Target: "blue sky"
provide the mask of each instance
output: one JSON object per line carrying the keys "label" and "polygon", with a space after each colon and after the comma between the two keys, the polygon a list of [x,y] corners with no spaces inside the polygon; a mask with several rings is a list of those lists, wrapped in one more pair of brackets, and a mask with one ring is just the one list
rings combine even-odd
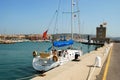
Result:
{"label": "blue sky", "polygon": [[[58,4],[59,0],[0,0],[0,34],[40,34],[44,32],[45,30],[49,28],[49,32],[48,33],[61,33],[70,32],[70,14],[62,14],[62,12],[69,12],[70,10],[70,0],[61,0],[61,3],[59,11],[58,20],[58,25],[57,23],[58,29],[57,27],[56,32],[54,30],[55,26],[55,16],[50,26],[50,22],[54,14],[54,17],[55,15],[55,12],[58,8]],[[119,28],[120,22],[119,23],[120,15],[120,0],[79,0],[80,16],[80,33],[91,34],[95,34],[96,32],[96,27],[98,27],[101,23],[106,22],[107,22],[107,36],[113,37],[111,36],[116,36],[120,37],[120,26]],[[78,32],[78,26],[77,28],[75,24],[74,31],[74,32]]]}

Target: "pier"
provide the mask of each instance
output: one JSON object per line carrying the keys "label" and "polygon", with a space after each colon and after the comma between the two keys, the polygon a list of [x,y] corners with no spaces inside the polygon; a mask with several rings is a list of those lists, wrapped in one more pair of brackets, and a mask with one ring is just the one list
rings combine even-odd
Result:
{"label": "pier", "polygon": [[106,72],[108,72],[106,76],[106,80],[120,80],[120,43],[114,43],[114,44],[111,54],[109,63],[108,67],[108,71]]}
{"label": "pier", "polygon": [[[109,44],[97,49],[96,51],[93,51],[88,54],[86,54],[80,57],[80,61],[71,61],[67,63],[53,69],[49,71],[44,73],[44,76],[38,75],[35,77],[31,79],[33,80],[61,80],[59,79],[64,80],[64,79],[67,80],[96,80],[96,79],[98,80],[99,77],[98,77],[101,71],[103,65],[106,60],[110,50],[112,46],[112,44]],[[98,55],[101,59],[101,65],[100,67],[96,67],[95,62],[95,60]]]}

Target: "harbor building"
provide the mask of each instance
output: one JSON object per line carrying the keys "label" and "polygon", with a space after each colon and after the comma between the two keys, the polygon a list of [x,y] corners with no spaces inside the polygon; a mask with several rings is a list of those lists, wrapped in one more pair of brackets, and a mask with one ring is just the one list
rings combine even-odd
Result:
{"label": "harbor building", "polygon": [[106,26],[105,28],[106,23],[105,25],[104,23],[99,26],[101,27],[97,27],[96,30],[96,38],[91,38],[92,41],[93,39],[93,43],[100,44],[104,44],[105,42],[109,43],[110,39],[108,38],[106,38]]}

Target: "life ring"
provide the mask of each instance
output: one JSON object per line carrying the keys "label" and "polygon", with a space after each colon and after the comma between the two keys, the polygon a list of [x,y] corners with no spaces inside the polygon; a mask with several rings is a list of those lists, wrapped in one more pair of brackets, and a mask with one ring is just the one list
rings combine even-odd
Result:
{"label": "life ring", "polygon": [[54,62],[58,61],[58,57],[57,56],[53,56],[53,61],[56,61]]}
{"label": "life ring", "polygon": [[37,52],[35,51],[33,51],[33,57],[36,57],[37,56]]}

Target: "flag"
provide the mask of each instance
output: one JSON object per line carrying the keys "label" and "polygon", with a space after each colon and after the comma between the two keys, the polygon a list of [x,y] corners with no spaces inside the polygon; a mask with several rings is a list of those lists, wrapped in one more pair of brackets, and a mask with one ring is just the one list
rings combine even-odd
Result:
{"label": "flag", "polygon": [[46,30],[43,34],[42,38],[45,40],[46,38],[47,40],[47,34],[48,30]]}
{"label": "flag", "polygon": [[107,25],[107,22],[103,22],[103,25]]}

